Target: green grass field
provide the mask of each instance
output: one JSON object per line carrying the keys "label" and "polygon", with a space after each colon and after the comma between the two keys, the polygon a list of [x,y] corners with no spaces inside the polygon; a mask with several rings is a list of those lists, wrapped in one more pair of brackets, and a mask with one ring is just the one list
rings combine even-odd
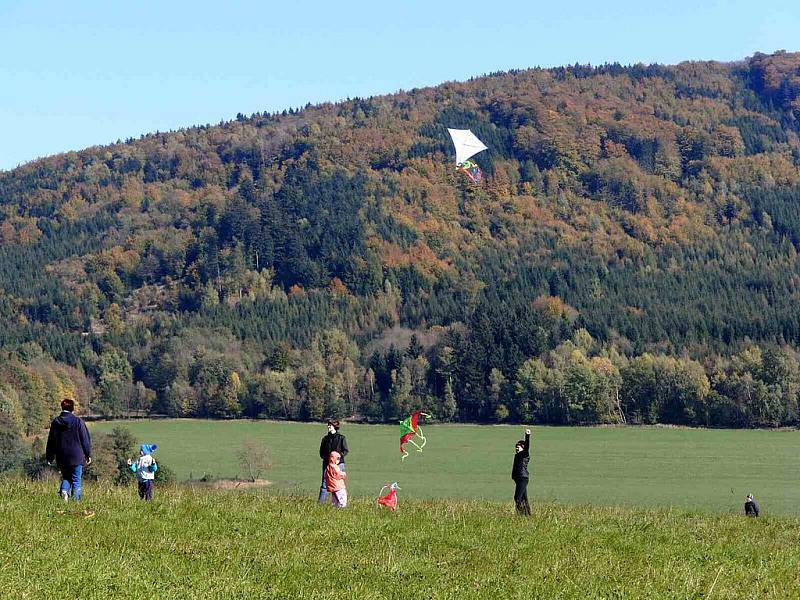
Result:
{"label": "green grass field", "polygon": [[[56,497],[51,485],[11,480],[0,485],[0,508],[5,516],[0,543],[0,587],[5,598],[158,599],[398,599],[665,598],[798,598],[800,586],[800,520],[782,517],[767,517],[756,520],[741,516],[658,509],[649,510],[539,504],[531,520],[509,516],[508,505],[486,502],[405,500],[396,516],[377,508],[365,497],[344,511],[318,505],[308,496],[293,497],[271,492],[213,492],[199,489],[162,487],[151,505],[137,500],[133,488],[90,487],[84,503],[65,505]],[[82,516],[85,508],[95,512],[90,518]]]}
{"label": "green grass field", "polygon": [[[740,512],[745,494],[752,490],[766,515],[800,515],[800,486],[797,453],[800,431],[704,430],[661,428],[569,428],[537,427],[533,429],[531,497],[537,502],[615,506],[674,506],[694,510],[721,512]],[[424,428],[428,443],[422,455],[415,452],[402,464],[398,452],[399,427],[346,424],[343,428],[352,451],[347,460],[350,494],[362,498],[374,498],[384,482],[399,481],[403,498],[451,498],[508,501],[514,490],[510,475],[514,441],[521,437],[522,427],[492,426],[429,426]],[[276,464],[266,475],[279,490],[305,496],[315,495],[319,485],[321,463],[318,458],[319,439],[325,432],[324,425],[252,421],[155,420],[91,424],[92,432],[108,431],[119,423],[131,429],[140,441],[160,444],[156,455],[183,479],[208,473],[224,478],[243,474],[235,455],[247,439],[261,441],[271,450]]]}

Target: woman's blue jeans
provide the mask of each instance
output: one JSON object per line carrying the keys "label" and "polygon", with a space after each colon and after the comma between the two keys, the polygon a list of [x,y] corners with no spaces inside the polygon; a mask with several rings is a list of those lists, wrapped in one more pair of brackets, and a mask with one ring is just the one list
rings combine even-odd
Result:
{"label": "woman's blue jeans", "polygon": [[60,468],[62,479],[60,486],[60,492],[65,492],[70,496],[70,491],[73,499],[77,501],[81,500],[82,494],[82,481],[83,465],[76,465],[74,466],[65,466]]}

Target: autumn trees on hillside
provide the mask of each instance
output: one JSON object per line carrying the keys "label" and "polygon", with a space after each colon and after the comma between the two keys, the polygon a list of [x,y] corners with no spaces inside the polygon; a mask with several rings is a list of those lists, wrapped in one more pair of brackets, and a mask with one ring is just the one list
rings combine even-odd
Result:
{"label": "autumn trees on hillside", "polygon": [[[748,426],[793,423],[795,350],[800,342],[800,267],[798,83],[800,60],[796,54],[778,53],[734,64],[610,65],[523,70],[376,98],[360,98],[272,115],[261,114],[46,158],[0,174],[0,350],[0,410],[23,433],[39,426],[44,398],[70,388],[60,377],[89,387],[81,398],[91,411],[108,414],[160,413],[209,417],[266,416],[303,419],[333,414],[388,420],[419,406],[431,407],[440,418],[487,421],[528,420],[557,423],[654,422]],[[453,170],[446,127],[471,127],[491,149],[477,158],[487,176],[481,186],[470,185]],[[743,367],[736,357],[755,351],[780,354],[787,384],[753,359]]]}

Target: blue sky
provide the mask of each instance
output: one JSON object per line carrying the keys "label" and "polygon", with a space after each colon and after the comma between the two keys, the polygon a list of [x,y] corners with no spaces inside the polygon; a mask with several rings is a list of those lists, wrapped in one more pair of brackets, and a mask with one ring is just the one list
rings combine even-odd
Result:
{"label": "blue sky", "polygon": [[217,2],[166,0],[45,2],[0,0],[0,170],[43,156],[163,130],[233,119],[237,113],[280,110],[313,102],[387,93],[513,68],[613,61],[674,63],[686,60],[738,60],[759,51],[800,50],[800,4],[788,1],[674,1],[656,3],[624,1],[541,2],[537,0],[497,0],[446,2],[416,0],[319,2],[315,0]]}

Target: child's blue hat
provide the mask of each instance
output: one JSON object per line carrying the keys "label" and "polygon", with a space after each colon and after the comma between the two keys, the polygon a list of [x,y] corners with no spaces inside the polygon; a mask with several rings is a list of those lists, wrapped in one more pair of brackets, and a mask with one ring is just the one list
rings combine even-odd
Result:
{"label": "child's blue hat", "polygon": [[157,449],[157,445],[155,444],[142,444],[140,447],[141,451],[146,455],[151,454]]}

